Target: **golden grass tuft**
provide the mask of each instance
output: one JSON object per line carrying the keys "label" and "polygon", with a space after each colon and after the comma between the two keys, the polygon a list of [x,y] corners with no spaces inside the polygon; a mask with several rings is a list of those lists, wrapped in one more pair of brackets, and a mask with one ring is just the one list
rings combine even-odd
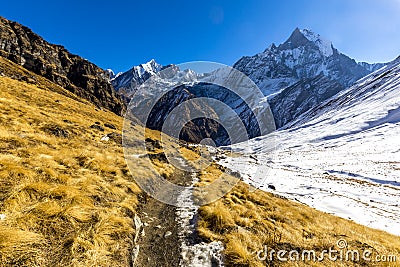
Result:
{"label": "golden grass tuft", "polygon": [[222,233],[230,228],[235,226],[235,222],[228,207],[224,205],[220,202],[216,202],[201,209],[200,216],[208,223],[208,227],[219,233]]}
{"label": "golden grass tuft", "polygon": [[[248,239],[252,236],[245,234],[233,234],[227,237],[226,247],[224,252],[226,256],[230,263],[232,263],[236,266],[265,266],[260,262],[259,264],[254,261],[254,256],[253,252],[249,248],[249,244],[253,244],[253,241]],[[256,245],[253,249],[257,249]]]}
{"label": "golden grass tuft", "polygon": [[42,247],[47,245],[44,236],[33,232],[16,229],[11,227],[7,227],[0,224],[0,261],[2,266],[17,266],[21,263],[31,266],[41,266],[45,261],[45,256]]}
{"label": "golden grass tuft", "polygon": [[[108,111],[98,109],[87,101],[79,99],[63,89],[40,77],[26,71],[4,59],[0,58],[0,67],[7,66],[6,71],[32,75],[37,79],[38,84],[29,84],[0,76],[0,213],[6,216],[0,223],[0,266],[130,266],[133,237],[135,233],[133,220],[138,202],[137,196],[141,193],[126,165],[121,144],[115,141],[101,141],[102,136],[113,132],[117,134],[121,131],[106,128],[105,133],[89,127],[94,124],[110,123],[122,129],[123,119]],[[139,158],[133,176],[150,177],[154,175],[148,162]],[[174,169],[164,162],[158,162],[160,171],[169,176]],[[148,131],[148,137],[156,140],[160,134],[154,131]],[[134,126],[132,138],[139,137],[138,131],[143,129],[139,126]],[[161,153],[158,149],[153,153]]]}
{"label": "golden grass tuft", "polygon": [[[275,195],[258,190],[250,191],[248,185],[240,182],[227,195],[213,203],[200,207],[199,212],[198,230],[199,236],[206,240],[223,242],[225,248],[224,253],[227,266],[371,266],[378,266],[366,261],[354,262],[334,262],[327,259],[322,262],[285,262],[279,261],[275,258],[271,261],[261,261],[257,259],[255,252],[264,249],[264,245],[277,251],[281,249],[302,251],[302,250],[313,249],[319,252],[330,247],[335,247],[338,240],[344,238],[349,244],[351,249],[357,249],[361,251],[367,247],[373,249],[373,255],[400,255],[400,238],[385,232],[369,228],[341,218],[316,210],[305,205],[293,202]],[[200,174],[200,185],[209,183],[210,178],[209,173],[217,173],[218,169],[215,165],[211,165],[209,170]],[[400,266],[397,259],[397,263],[383,263],[379,266]]]}

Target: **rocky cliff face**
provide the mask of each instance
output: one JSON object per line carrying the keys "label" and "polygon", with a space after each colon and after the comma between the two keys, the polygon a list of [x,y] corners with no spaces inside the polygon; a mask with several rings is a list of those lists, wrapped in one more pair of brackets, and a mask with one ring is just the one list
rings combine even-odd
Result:
{"label": "rocky cliff face", "polygon": [[321,103],[325,100],[335,95],[346,88],[339,83],[328,78],[322,74],[321,74],[313,78],[304,79],[286,88],[276,95],[270,98],[268,102],[269,102],[275,120],[276,128],[280,128],[297,118],[305,112]]}
{"label": "rocky cliff face", "polygon": [[309,30],[305,29],[301,30],[297,28],[286,41],[278,46],[273,44],[264,51],[253,56],[245,56],[235,63],[234,67],[248,76],[257,84],[266,96],[280,92],[283,89],[296,83],[302,79],[306,79],[313,78],[321,74],[339,83],[345,87],[351,86],[354,82],[380,67],[384,64],[378,64],[358,63],[353,59],[341,53],[334,47],[330,41],[326,40],[319,35]]}
{"label": "rocky cliff face", "polygon": [[264,51],[253,56],[244,56],[233,66],[251,78],[268,98],[275,120],[278,129],[298,117],[299,115],[344,89],[350,86],[359,79],[384,66],[382,63],[372,64],[363,62],[359,63],[338,51],[330,41],[324,39],[318,34],[306,29],[301,30],[296,28],[289,38],[277,47],[274,43]]}
{"label": "rocky cliff face", "polygon": [[0,17],[0,56],[8,59],[39,75],[44,77],[81,97],[90,101],[99,107],[108,109],[119,115],[123,114],[125,110],[125,105],[121,98],[117,94],[109,81],[109,74],[94,64],[76,55],[69,53],[63,46],[51,44],[46,41],[41,37],[34,33],[28,28],[18,23],[10,21],[4,18]]}

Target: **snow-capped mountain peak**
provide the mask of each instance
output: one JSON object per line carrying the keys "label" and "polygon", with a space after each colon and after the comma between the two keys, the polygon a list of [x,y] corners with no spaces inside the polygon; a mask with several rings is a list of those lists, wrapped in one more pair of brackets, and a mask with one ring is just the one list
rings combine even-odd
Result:
{"label": "snow-capped mountain peak", "polygon": [[381,68],[384,64],[359,63],[335,49],[331,42],[310,30],[296,28],[287,40],[277,46],[272,43],[264,52],[249,56],[242,57],[239,61],[235,63],[234,67],[251,78],[268,98],[276,120],[276,124],[279,128],[310,108],[353,84],[359,79],[375,70]]}
{"label": "snow-capped mountain peak", "polygon": [[129,71],[115,75],[111,80],[112,84],[116,90],[121,93],[129,91],[134,91],[135,88],[146,81],[150,77],[160,71],[164,67],[158,63],[153,59],[152,59],[146,63],[141,64],[137,66],[133,66]]}
{"label": "snow-capped mountain peak", "polygon": [[333,53],[333,46],[331,41],[325,39],[319,35],[308,29],[304,29],[300,30],[301,34],[307,39],[317,45],[322,54],[327,57],[331,56]]}
{"label": "snow-capped mountain peak", "polygon": [[264,52],[251,56],[242,57],[239,61],[234,64],[234,67],[248,76],[257,84],[266,96],[270,96],[275,94],[303,79],[307,79],[316,77],[322,73],[330,79],[340,83],[346,88],[351,85],[360,78],[370,73],[375,68],[368,65],[370,64],[359,64],[354,60],[343,54],[333,47],[332,43],[310,30],[296,28],[286,41],[277,46],[273,44],[268,47]]}
{"label": "snow-capped mountain peak", "polygon": [[162,65],[158,63],[153,59],[150,60],[150,61],[144,64],[142,64],[143,68],[147,71],[149,72],[153,72],[155,73],[161,70],[162,66]]}
{"label": "snow-capped mountain peak", "polygon": [[[324,38],[320,35],[308,29],[302,29],[296,28],[289,37],[283,44],[279,45],[278,50],[282,51],[287,50],[292,50],[304,47],[313,47],[317,48],[323,57],[329,57],[333,55],[334,51],[333,47],[332,42]],[[277,47],[271,45],[265,52],[272,50]]]}
{"label": "snow-capped mountain peak", "polygon": [[148,62],[143,64],[141,64],[138,66],[134,66],[133,68],[136,73],[141,77],[146,73],[153,75],[154,74],[161,70],[162,66],[162,65],[157,63],[154,59],[152,59]]}

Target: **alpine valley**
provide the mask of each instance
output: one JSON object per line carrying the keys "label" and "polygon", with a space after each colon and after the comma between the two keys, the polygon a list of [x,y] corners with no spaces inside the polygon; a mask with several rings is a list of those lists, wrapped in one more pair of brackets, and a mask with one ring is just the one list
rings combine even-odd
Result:
{"label": "alpine valley", "polygon": [[[385,63],[358,62],[337,50],[332,43],[308,29],[295,29],[286,41],[278,45],[272,44],[256,55],[242,57],[231,67],[222,65],[200,72],[184,65],[162,65],[153,60],[117,74],[111,69],[105,70],[59,45],[51,44],[25,26],[0,16],[0,266],[117,266],[250,267],[273,266],[379,266],[377,262],[359,258],[341,262],[331,258],[285,262],[279,260],[280,250],[321,255],[332,249],[341,253],[370,251],[371,259],[386,255],[387,259],[400,255],[400,74],[400,57]],[[259,257],[264,248],[275,252],[273,257],[263,260]],[[163,130],[167,121],[172,130],[181,129],[177,137]],[[175,200],[176,206],[160,201],[162,197]],[[171,192],[167,186],[171,184],[184,190]],[[394,262],[386,262],[382,266],[399,266]],[[200,205],[202,199],[212,199],[206,204]],[[151,111],[131,113],[132,109],[147,111]],[[228,184],[229,190],[221,194]]]}
{"label": "alpine valley", "polygon": [[[324,39],[319,35],[307,29],[301,30],[296,28],[287,41],[277,46],[273,43],[264,51],[251,57],[247,56],[243,57],[236,62],[233,67],[248,76],[260,89],[267,100],[275,122],[275,128],[280,128],[293,121],[303,113],[348,87],[361,78],[385,65],[381,63],[371,64],[363,62],[359,63],[338,51],[331,42]],[[152,60],[147,63],[135,66],[127,72],[111,76],[111,83],[118,92],[129,100],[139,87],[149,78],[166,68],[170,68],[176,77],[179,71],[186,85],[175,89],[172,97],[163,98],[163,104],[159,105],[155,113],[157,114],[148,126],[153,129],[160,129],[170,110],[187,100],[198,97],[211,97],[226,104],[235,111],[247,129],[247,136],[253,138],[260,135],[260,131],[249,107],[236,95],[221,87],[210,84],[223,75],[217,70],[212,73],[195,73],[191,70],[181,70],[175,65],[162,66]],[[181,138],[188,141],[197,142],[205,138],[212,138],[219,145],[227,145],[244,139],[230,140],[226,132],[213,120],[202,119],[188,125],[183,129]]]}

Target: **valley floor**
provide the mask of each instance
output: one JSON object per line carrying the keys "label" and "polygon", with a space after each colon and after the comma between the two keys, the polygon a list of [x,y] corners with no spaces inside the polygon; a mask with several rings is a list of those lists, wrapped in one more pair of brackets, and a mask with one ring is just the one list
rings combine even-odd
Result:
{"label": "valley floor", "polygon": [[[272,192],[306,204],[323,211],[353,220],[358,223],[400,235],[400,143],[398,138],[400,131],[399,123],[385,123],[380,126],[331,138],[325,137],[327,133],[319,132],[315,129],[302,129],[295,131],[279,131],[273,135],[254,141],[251,145],[242,144],[234,147],[235,151],[242,153],[240,157],[224,159],[221,164],[242,173],[246,182],[258,188]],[[267,187],[272,185],[276,190]],[[306,141],[306,136],[312,139]]]}
{"label": "valley floor", "polygon": [[[203,266],[205,261],[214,266],[222,258],[224,266],[285,266],[275,258],[268,262],[259,261],[253,253],[268,245],[275,249],[312,249],[321,250],[335,245],[339,238],[345,238],[353,249],[371,248],[375,253],[400,255],[399,238],[386,232],[372,229],[289,200],[278,195],[252,189],[241,181],[223,197],[205,206],[188,205],[188,209],[179,209],[161,203],[146,195],[135,182],[140,177],[152,178],[156,172],[170,180],[197,186],[206,185],[225,173],[225,169],[215,162],[195,176],[184,176],[166,161],[164,151],[158,148],[148,151],[132,148],[134,155],[148,154],[152,159],[151,163],[140,157],[135,157],[134,171],[129,171],[121,143],[122,118],[108,111],[101,110],[84,100],[78,99],[60,87],[13,64],[0,58],[0,67],[4,68],[3,72],[14,79],[0,76],[0,266],[132,266],[134,257],[138,266]],[[289,169],[305,174],[292,166],[307,168],[307,164],[300,164],[295,152],[291,159],[287,150],[281,153],[277,150],[270,162],[266,151],[255,145],[246,157],[244,147],[239,157],[233,157],[228,163],[244,172],[243,164],[255,166],[260,163],[275,164],[279,170]],[[335,181],[339,168],[320,165],[328,180]],[[201,158],[199,148],[194,146],[185,150],[187,160]],[[148,130],[149,143],[159,143],[159,132]],[[144,129],[134,124],[132,133],[133,143],[139,140],[139,132]],[[387,180],[379,189],[385,187],[385,191],[396,190],[397,185]],[[344,266],[374,266],[367,262],[350,262]],[[182,197],[182,201],[192,203],[189,189]],[[336,262],[312,263],[316,266],[337,266]],[[285,192],[284,186],[275,181],[276,193]],[[381,163],[398,171],[396,162]],[[382,205],[385,195],[381,194],[373,200]],[[300,262],[298,266],[309,266],[308,262]],[[19,77],[33,77],[27,82]],[[144,227],[138,227],[138,216]],[[303,188],[299,185],[292,183],[294,188]],[[360,197],[365,188],[360,186]],[[399,200],[384,199],[390,203]],[[393,146],[388,145],[382,152]],[[172,140],[165,140],[169,145]]]}

